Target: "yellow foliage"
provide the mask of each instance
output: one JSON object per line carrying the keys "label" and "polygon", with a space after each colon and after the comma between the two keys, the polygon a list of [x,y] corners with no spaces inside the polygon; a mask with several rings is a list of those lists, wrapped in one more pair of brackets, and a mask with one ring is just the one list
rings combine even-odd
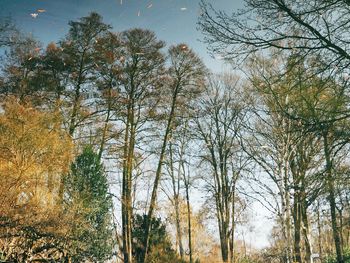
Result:
{"label": "yellow foliage", "polygon": [[37,212],[43,208],[47,213],[49,208],[54,206],[57,201],[62,174],[66,173],[72,158],[72,142],[70,138],[61,128],[60,120],[57,114],[42,112],[30,107],[21,105],[14,99],[10,99],[5,104],[0,115],[0,214],[8,216],[14,216],[18,217],[19,214],[25,214],[24,209],[31,207]]}

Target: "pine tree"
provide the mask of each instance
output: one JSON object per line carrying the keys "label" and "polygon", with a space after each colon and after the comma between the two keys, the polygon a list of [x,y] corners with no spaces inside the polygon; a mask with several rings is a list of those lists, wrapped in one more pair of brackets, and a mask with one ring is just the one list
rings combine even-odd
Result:
{"label": "pine tree", "polygon": [[74,262],[80,262],[87,259],[94,261],[102,261],[108,259],[112,253],[112,235],[111,214],[112,202],[110,194],[109,196],[108,184],[102,163],[100,163],[98,155],[93,151],[91,147],[86,147],[71,166],[71,172],[65,177],[65,187],[64,200],[67,212],[72,218],[72,233],[71,240],[72,240],[68,254]]}

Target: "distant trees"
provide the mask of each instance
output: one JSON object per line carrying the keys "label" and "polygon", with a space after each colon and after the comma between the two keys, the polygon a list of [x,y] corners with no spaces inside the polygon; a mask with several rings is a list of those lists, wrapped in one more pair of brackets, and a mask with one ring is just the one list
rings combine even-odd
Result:
{"label": "distant trees", "polygon": [[16,96],[23,102],[28,101],[36,104],[41,102],[42,98],[42,90],[43,84],[39,74],[40,64],[40,45],[36,40],[31,37],[24,36],[20,36],[19,39],[9,46],[8,51],[5,56],[6,58],[3,67],[4,76],[1,85],[1,95],[10,96]]}

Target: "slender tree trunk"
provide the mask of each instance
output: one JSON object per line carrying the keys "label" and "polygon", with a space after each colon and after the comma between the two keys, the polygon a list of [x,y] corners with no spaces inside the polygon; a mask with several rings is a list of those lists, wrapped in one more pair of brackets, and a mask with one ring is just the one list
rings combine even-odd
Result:
{"label": "slender tree trunk", "polygon": [[190,182],[186,182],[185,185],[186,189],[186,193],[187,211],[188,229],[188,233],[189,251],[190,263],[193,263],[193,253],[192,236],[192,232],[191,215],[190,203],[189,194],[189,187],[188,183]]}
{"label": "slender tree trunk", "polygon": [[287,262],[290,263],[292,262],[292,254],[293,256],[292,249],[292,237],[291,233],[292,229],[291,224],[291,220],[290,201],[290,195],[288,189],[288,181],[286,177],[287,177],[286,175],[284,179],[285,181],[285,190],[284,196],[285,200],[284,215],[284,219],[286,235],[286,252]]}
{"label": "slender tree trunk", "polygon": [[111,101],[110,103],[111,97],[110,99],[111,94],[111,90],[109,88],[108,93],[109,98],[108,96],[107,114],[106,118],[104,122],[104,125],[102,133],[100,146],[98,154],[99,159],[101,160],[105,145],[106,141],[108,125],[109,124],[111,109]]}
{"label": "slender tree trunk", "polygon": [[328,143],[328,133],[326,130],[323,135],[324,143],[324,151],[326,163],[326,176],[328,191],[329,196],[328,196],[330,208],[331,216],[331,221],[334,243],[336,251],[337,261],[339,263],[344,263],[344,261],[342,249],[341,244],[341,240],[338,227],[337,224],[336,207],[335,194],[334,179],[332,173],[333,166],[332,163],[330,155],[330,151]]}
{"label": "slender tree trunk", "polygon": [[231,232],[230,249],[230,262],[233,263],[234,263],[235,259],[234,258],[234,244],[235,238],[234,240],[235,222],[235,190],[236,178],[235,180],[232,187],[232,205],[231,224]]}
{"label": "slender tree trunk", "polygon": [[301,210],[302,212],[302,216],[301,214],[303,226],[303,231],[305,247],[305,262],[313,262],[312,255],[312,248],[310,234],[309,224],[307,214],[307,206],[306,202],[305,197],[303,197]]}
{"label": "slender tree trunk", "polygon": [[132,101],[128,106],[127,113],[127,117],[125,133],[124,144],[123,169],[122,196],[122,225],[123,245],[124,263],[132,263],[132,190],[132,174],[134,151],[135,135],[134,112],[134,102]]}
{"label": "slender tree trunk", "polygon": [[320,213],[320,205],[318,200],[317,203],[317,221],[318,237],[318,247],[320,260],[322,261],[323,257],[322,242],[322,232],[321,228]]}
{"label": "slender tree trunk", "polygon": [[302,263],[301,250],[301,245],[300,247],[301,239],[301,220],[300,205],[300,201],[299,190],[295,190],[294,197],[293,211],[294,227],[294,254],[295,262]]}
{"label": "slender tree trunk", "polygon": [[[179,248],[179,251],[181,259],[185,258],[184,257],[184,252],[182,242],[182,236],[181,225],[179,203],[179,182],[176,184],[174,168],[173,157],[172,148],[172,144],[171,142],[169,146],[170,158],[170,165],[172,184],[173,188],[174,204],[175,213],[176,229],[176,236],[177,244]],[[180,171],[180,165],[182,164],[179,164],[178,175],[178,179],[179,181]]]}
{"label": "slender tree trunk", "polygon": [[75,87],[75,91],[73,105],[72,111],[70,119],[69,128],[69,135],[72,136],[73,136],[74,133],[76,128],[77,123],[76,125],[77,120],[76,120],[79,108],[81,91],[82,79],[83,72],[84,60],[86,51],[84,48],[80,62],[79,69],[79,73],[77,85]]}
{"label": "slender tree trunk", "polygon": [[144,252],[141,258],[141,263],[143,263],[146,261],[149,245],[151,221],[155,207],[156,203],[158,187],[160,180],[164,158],[166,148],[168,140],[169,135],[172,129],[172,124],[175,112],[175,109],[178,92],[179,86],[177,86],[174,91],[172,99],[170,114],[169,115],[165,132],[161,149],[161,151],[158,163],[154,182],[152,192],[149,209],[145,226],[146,227],[145,232]]}

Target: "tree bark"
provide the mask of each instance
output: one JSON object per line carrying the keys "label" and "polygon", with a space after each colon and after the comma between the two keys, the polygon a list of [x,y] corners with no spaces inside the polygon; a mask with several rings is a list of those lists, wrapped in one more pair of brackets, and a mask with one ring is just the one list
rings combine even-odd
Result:
{"label": "tree bark", "polygon": [[190,263],[193,263],[193,254],[192,237],[192,232],[191,215],[190,203],[189,194],[189,186],[187,181],[186,186],[186,195],[187,211],[188,229],[189,249],[189,253]]}
{"label": "tree bark", "polygon": [[294,256],[295,262],[302,263],[301,250],[301,245],[300,247],[301,239],[301,222],[300,203],[300,197],[298,191],[299,190],[295,190],[294,197],[293,211],[294,227]]}

